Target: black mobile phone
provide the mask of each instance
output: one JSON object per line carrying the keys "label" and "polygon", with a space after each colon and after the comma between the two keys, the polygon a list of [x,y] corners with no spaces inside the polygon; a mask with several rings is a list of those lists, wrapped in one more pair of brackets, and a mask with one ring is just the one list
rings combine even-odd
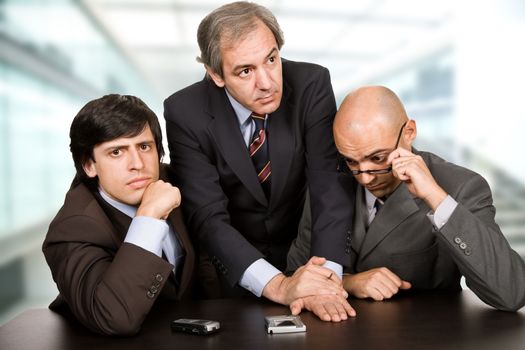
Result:
{"label": "black mobile phone", "polygon": [[183,332],[193,334],[204,335],[214,333],[220,329],[220,323],[217,321],[197,319],[178,319],[171,322],[171,330],[176,331]]}

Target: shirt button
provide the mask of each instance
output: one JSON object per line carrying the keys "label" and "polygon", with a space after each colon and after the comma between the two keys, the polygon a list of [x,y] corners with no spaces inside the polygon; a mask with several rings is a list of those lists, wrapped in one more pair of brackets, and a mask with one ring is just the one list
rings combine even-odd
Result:
{"label": "shirt button", "polygon": [[454,240],[455,243],[458,244],[462,243],[462,241],[459,237],[455,237]]}

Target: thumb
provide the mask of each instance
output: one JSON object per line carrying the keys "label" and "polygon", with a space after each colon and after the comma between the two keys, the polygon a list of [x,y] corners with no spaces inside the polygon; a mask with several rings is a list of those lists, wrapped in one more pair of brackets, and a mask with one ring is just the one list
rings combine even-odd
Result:
{"label": "thumb", "polygon": [[308,264],[318,265],[322,265],[326,262],[326,258],[322,257],[312,256],[308,262]]}
{"label": "thumb", "polygon": [[295,300],[289,305],[292,315],[297,315],[301,312],[304,307],[304,302],[302,298],[300,298]]}
{"label": "thumb", "polygon": [[400,287],[400,289],[406,290],[411,288],[411,283],[406,281],[402,281],[402,283]]}

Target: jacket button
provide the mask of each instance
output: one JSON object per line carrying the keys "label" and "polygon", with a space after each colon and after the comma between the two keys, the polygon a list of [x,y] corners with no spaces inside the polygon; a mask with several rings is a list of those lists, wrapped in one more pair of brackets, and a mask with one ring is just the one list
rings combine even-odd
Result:
{"label": "jacket button", "polygon": [[158,292],[158,288],[154,286],[151,286],[149,290],[150,292],[154,294]]}
{"label": "jacket button", "polygon": [[460,249],[465,250],[467,248],[467,244],[463,242],[462,241],[459,245]]}
{"label": "jacket button", "polygon": [[348,248],[346,248],[345,251],[347,254],[350,254],[350,249]]}
{"label": "jacket button", "polygon": [[157,274],[156,273],[155,278],[158,282],[162,282],[163,280],[163,276],[161,274]]}
{"label": "jacket button", "polygon": [[454,240],[455,243],[458,244],[462,243],[462,241],[459,237],[455,237]]}
{"label": "jacket button", "polygon": [[155,294],[148,290],[147,293],[147,297],[151,299],[153,299],[155,296]]}
{"label": "jacket button", "polygon": [[472,252],[470,248],[466,248],[464,251],[465,255],[470,256]]}

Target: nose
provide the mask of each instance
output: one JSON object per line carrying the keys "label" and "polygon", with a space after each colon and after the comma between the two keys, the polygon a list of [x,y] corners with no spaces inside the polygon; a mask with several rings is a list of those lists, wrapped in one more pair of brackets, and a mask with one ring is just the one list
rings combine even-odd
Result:
{"label": "nose", "polygon": [[366,185],[370,183],[374,180],[375,176],[375,175],[370,174],[366,173],[362,173],[358,175],[358,179],[359,181],[362,185]]}
{"label": "nose", "polygon": [[138,170],[142,169],[144,164],[143,162],[141,153],[138,150],[134,149],[129,152],[130,158],[129,160],[130,164],[130,169],[133,170]]}
{"label": "nose", "polygon": [[271,80],[270,73],[263,68],[261,68],[257,70],[256,75],[256,87],[262,90],[269,90],[271,87]]}

